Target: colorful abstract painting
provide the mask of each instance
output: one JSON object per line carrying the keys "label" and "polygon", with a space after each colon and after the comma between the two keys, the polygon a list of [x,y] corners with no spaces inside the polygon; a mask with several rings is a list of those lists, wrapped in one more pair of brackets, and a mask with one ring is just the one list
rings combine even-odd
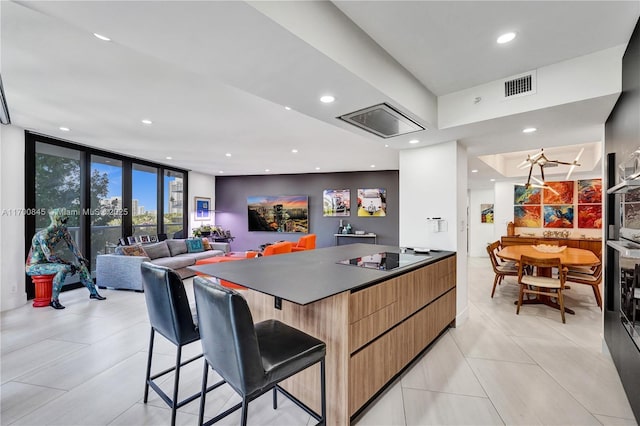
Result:
{"label": "colorful abstract painting", "polygon": [[527,204],[541,204],[541,193],[540,188],[530,187],[527,188],[523,186],[517,185],[514,188],[514,204],[520,205]]}
{"label": "colorful abstract painting", "polygon": [[552,205],[548,206],[544,206],[544,228],[573,228],[574,216],[574,209],[572,205]]}
{"label": "colorful abstract painting", "polygon": [[494,204],[481,204],[481,223],[494,223]]}
{"label": "colorful abstract painting", "polygon": [[544,190],[543,199],[544,204],[573,204],[574,188],[574,181],[561,181],[559,182],[546,182]]}
{"label": "colorful abstract painting", "polygon": [[525,227],[538,228],[542,226],[541,209],[541,205],[535,206],[514,206],[514,225],[517,227]]}
{"label": "colorful abstract painting", "polygon": [[578,205],[578,228],[598,229],[602,228],[602,205]]}
{"label": "colorful abstract painting", "polygon": [[602,202],[602,179],[590,179],[588,180],[578,180],[578,204],[593,204]]}

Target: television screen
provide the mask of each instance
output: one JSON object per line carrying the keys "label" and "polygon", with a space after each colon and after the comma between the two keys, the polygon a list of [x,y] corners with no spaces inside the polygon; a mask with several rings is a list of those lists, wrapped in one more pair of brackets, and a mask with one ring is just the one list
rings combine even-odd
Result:
{"label": "television screen", "polygon": [[295,232],[308,233],[308,196],[250,196],[247,201],[248,205],[248,231],[254,231],[281,232]]}

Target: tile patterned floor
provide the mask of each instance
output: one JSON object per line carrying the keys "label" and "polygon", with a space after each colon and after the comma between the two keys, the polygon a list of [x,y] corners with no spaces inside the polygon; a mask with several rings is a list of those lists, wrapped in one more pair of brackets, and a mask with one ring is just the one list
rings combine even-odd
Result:
{"label": "tile patterned floor", "polygon": [[[487,258],[469,258],[469,319],[457,328],[448,331],[354,421],[357,426],[418,425],[490,425],[511,424],[534,425],[636,425],[635,420],[610,357],[603,350],[601,335],[601,315],[590,288],[576,285],[566,292],[566,305],[576,310],[576,315],[567,315],[567,324],[562,324],[558,312],[543,306],[526,305],[516,317],[513,302],[517,297],[517,287],[512,277],[499,287],[494,298],[490,298],[493,275]],[[105,290],[106,302],[89,301],[85,288],[63,293],[61,300],[68,308],[63,311],[26,306],[1,314],[0,353],[0,425],[168,425],[170,411],[152,391],[148,404],[142,403],[144,373],[149,332],[144,296],[139,293]],[[313,425],[309,416],[290,402],[283,400],[275,412],[271,407],[269,394],[251,403],[249,425]],[[219,413],[239,399],[228,387],[208,394],[207,414]],[[182,374],[181,396],[195,393],[200,385],[201,363],[193,363]],[[172,365],[175,347],[159,338],[154,351],[154,365],[160,368]],[[179,410],[177,425],[197,425],[198,402],[194,402]],[[239,414],[228,417],[220,425],[233,425],[239,423]],[[199,343],[185,348],[185,356],[198,353]],[[192,295],[191,280],[187,280],[188,294]],[[171,388],[171,376],[162,385]]]}

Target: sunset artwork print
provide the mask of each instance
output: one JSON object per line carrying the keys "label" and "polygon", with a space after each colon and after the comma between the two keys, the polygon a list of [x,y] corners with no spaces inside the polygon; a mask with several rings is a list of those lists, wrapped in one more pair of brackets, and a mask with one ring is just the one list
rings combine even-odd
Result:
{"label": "sunset artwork print", "polygon": [[544,228],[573,228],[574,217],[574,209],[572,205],[553,205],[549,206],[544,206]]}
{"label": "sunset artwork print", "polygon": [[541,206],[514,206],[514,225],[517,227],[523,227],[538,228],[542,226],[541,213]]}
{"label": "sunset artwork print", "polygon": [[602,201],[602,179],[590,179],[588,180],[578,180],[578,204],[600,204]]}
{"label": "sunset artwork print", "polygon": [[578,205],[578,228],[597,229],[602,229],[602,205]]}
{"label": "sunset artwork print", "polygon": [[529,204],[541,204],[541,193],[540,188],[529,187],[527,188],[523,186],[514,186],[514,204],[518,205]]}
{"label": "sunset artwork print", "polygon": [[559,182],[546,182],[543,197],[544,204],[573,204],[574,186],[574,181],[561,181]]}
{"label": "sunset artwork print", "polygon": [[288,232],[297,232],[308,233],[309,228],[308,219],[308,196],[251,196],[247,198],[248,212],[249,231]]}

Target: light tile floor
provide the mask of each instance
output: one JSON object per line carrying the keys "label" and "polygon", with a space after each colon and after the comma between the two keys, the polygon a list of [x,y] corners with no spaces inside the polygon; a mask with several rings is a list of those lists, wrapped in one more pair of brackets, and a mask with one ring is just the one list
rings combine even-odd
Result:
{"label": "light tile floor", "polygon": [[[457,328],[448,331],[355,420],[354,425],[497,425],[501,424],[586,425],[636,425],[635,420],[610,357],[603,350],[601,334],[602,318],[590,288],[576,284],[566,292],[566,305],[576,310],[576,315],[567,315],[567,324],[561,324],[559,312],[544,306],[526,305],[516,317],[513,301],[518,297],[514,278],[509,278],[497,289],[494,299],[489,298],[493,275],[487,258],[469,258],[469,319]],[[26,306],[1,314],[0,425],[168,425],[170,416],[168,407],[152,392],[148,403],[142,404],[144,374],[149,331],[143,293],[102,290],[108,298],[106,302],[90,301],[85,288],[62,293],[61,300],[68,307],[64,311]],[[271,408],[269,394],[251,403],[249,411],[249,425],[313,425],[311,417],[283,397],[277,411]],[[226,386],[208,394],[206,415],[212,415],[234,404],[239,398]],[[200,385],[201,363],[195,361],[181,373],[181,396],[197,392]],[[158,337],[154,353],[154,367],[171,366],[175,354],[173,345]],[[179,409],[177,425],[197,425],[198,401]],[[239,424],[239,412],[218,423],[224,425]],[[199,343],[188,346],[184,352],[186,358],[199,352]],[[172,385],[171,376],[163,384],[167,391]],[[188,294],[192,297],[191,280],[187,280]]]}

